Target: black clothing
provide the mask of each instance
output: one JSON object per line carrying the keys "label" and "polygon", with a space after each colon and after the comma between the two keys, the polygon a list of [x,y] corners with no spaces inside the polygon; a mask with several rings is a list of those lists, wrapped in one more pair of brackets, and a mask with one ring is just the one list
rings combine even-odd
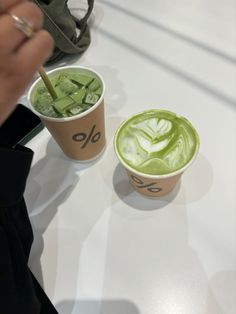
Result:
{"label": "black clothing", "polygon": [[23,195],[28,174],[30,169],[33,153],[30,149],[19,145],[14,148],[11,148],[4,145],[0,145],[0,314],[57,314],[57,312],[33,275],[30,271],[27,265],[33,238],[32,228],[30,223],[26,206],[24,200]]}

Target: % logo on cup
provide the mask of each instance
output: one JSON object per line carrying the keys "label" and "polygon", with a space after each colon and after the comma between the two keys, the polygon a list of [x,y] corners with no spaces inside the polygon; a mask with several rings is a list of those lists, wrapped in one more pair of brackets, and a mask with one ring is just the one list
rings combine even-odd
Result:
{"label": "% logo on cup", "polygon": [[141,189],[146,188],[147,188],[148,191],[153,193],[157,193],[161,191],[162,189],[160,187],[156,186],[156,182],[153,182],[146,184],[139,178],[133,175],[130,176],[132,180],[136,183],[136,187]]}
{"label": "% logo on cup", "polygon": [[82,150],[83,149],[87,146],[89,142],[94,143],[95,143],[99,140],[101,136],[101,132],[98,132],[94,133],[95,131],[96,125],[93,125],[92,129],[90,130],[89,134],[88,134],[81,132],[73,135],[73,140],[79,142],[84,143],[81,146]]}

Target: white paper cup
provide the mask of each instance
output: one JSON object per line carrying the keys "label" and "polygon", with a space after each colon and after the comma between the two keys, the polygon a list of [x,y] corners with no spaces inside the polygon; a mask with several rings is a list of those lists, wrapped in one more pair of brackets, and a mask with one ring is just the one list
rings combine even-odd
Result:
{"label": "white paper cup", "polygon": [[106,142],[105,135],[104,97],[105,85],[103,78],[94,70],[86,67],[76,66],[64,66],[48,72],[49,77],[57,73],[66,71],[67,70],[87,74],[91,74],[99,79],[102,85],[102,93],[97,103],[87,110],[77,115],[69,117],[55,118],[46,116],[38,112],[34,107],[32,103],[32,96],[35,89],[42,82],[42,78],[38,78],[31,87],[28,93],[28,100],[31,110],[38,116],[49,131],[64,153],[70,158],[79,161],[90,161],[98,157],[104,150]]}

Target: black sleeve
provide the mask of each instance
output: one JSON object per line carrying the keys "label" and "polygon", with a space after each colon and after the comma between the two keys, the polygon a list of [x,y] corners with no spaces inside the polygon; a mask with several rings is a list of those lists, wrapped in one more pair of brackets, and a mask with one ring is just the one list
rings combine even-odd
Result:
{"label": "black sleeve", "polygon": [[25,147],[17,146],[13,148],[0,145],[0,313],[5,314],[40,314],[49,314],[57,312],[40,286],[30,271],[27,264],[33,239],[33,233],[23,195],[33,155],[33,152]]}

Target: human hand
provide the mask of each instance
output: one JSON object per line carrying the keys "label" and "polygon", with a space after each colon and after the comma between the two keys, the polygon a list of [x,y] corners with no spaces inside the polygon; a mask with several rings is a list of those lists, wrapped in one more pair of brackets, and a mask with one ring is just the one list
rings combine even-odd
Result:
{"label": "human hand", "polygon": [[[43,21],[43,14],[36,4],[23,0],[0,0],[0,126],[14,109],[18,100],[32,80],[39,67],[44,64],[51,54],[53,49],[53,40],[49,33],[42,29]],[[10,14],[12,14],[17,17],[25,19],[33,29],[34,35],[29,38],[20,30],[16,26],[16,22]]]}

